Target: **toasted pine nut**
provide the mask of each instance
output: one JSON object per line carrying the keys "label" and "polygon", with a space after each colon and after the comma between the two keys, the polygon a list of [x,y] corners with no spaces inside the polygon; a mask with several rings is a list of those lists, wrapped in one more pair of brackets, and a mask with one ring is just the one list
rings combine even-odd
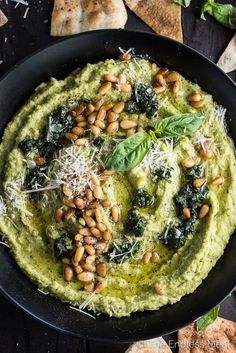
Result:
{"label": "toasted pine nut", "polygon": [[109,135],[115,134],[119,129],[119,125],[118,121],[115,121],[113,122],[108,125],[106,130]]}
{"label": "toasted pine nut", "polygon": [[84,104],[81,104],[75,108],[75,112],[77,116],[81,114],[85,111],[86,107]]}
{"label": "toasted pine nut", "polygon": [[160,74],[164,76],[168,73],[169,73],[169,69],[165,67],[163,67],[159,69],[158,74]]}
{"label": "toasted pine nut", "polygon": [[69,185],[63,184],[62,189],[64,195],[69,197],[72,196],[73,192],[72,191],[68,186]]}
{"label": "toasted pine nut", "polygon": [[92,126],[89,128],[91,128],[91,132],[94,136],[98,136],[101,132],[100,128],[94,125],[90,125]]}
{"label": "toasted pine nut", "polygon": [[70,200],[67,196],[63,196],[63,204],[67,206],[72,208],[76,208],[75,204],[74,204],[73,200]]}
{"label": "toasted pine nut", "polygon": [[64,270],[64,279],[68,282],[72,281],[73,275],[73,271],[71,267],[67,266],[66,266]]}
{"label": "toasted pine nut", "polygon": [[100,181],[98,177],[97,177],[95,173],[91,173],[91,178],[92,182],[95,186],[99,186],[100,185]]}
{"label": "toasted pine nut", "polygon": [[156,94],[164,93],[166,91],[166,87],[164,86],[156,86],[158,87],[154,87],[153,89]]}
{"label": "toasted pine nut", "polygon": [[202,100],[201,100],[197,102],[190,102],[191,106],[195,108],[202,108],[205,104],[206,103]]}
{"label": "toasted pine nut", "polygon": [[85,285],[84,285],[83,289],[85,290],[83,291],[89,292],[93,292],[94,290],[94,283],[90,283]]}
{"label": "toasted pine nut", "polygon": [[88,254],[92,256],[93,255],[95,255],[95,250],[93,246],[91,245],[85,245],[85,250]]}
{"label": "toasted pine nut", "polygon": [[57,208],[55,211],[54,217],[57,224],[58,223],[62,220],[63,213],[63,209],[61,208]]}
{"label": "toasted pine nut", "polygon": [[96,226],[96,222],[94,221],[92,217],[86,216],[84,215],[83,217],[85,221],[89,228],[95,227]]}
{"label": "toasted pine nut", "polygon": [[125,103],[121,101],[117,103],[113,106],[113,109],[112,109],[114,113],[119,114],[123,111],[125,107]]}
{"label": "toasted pine nut", "polygon": [[202,219],[208,214],[210,209],[208,205],[206,204],[204,204],[201,208],[199,212],[198,218],[201,219]]}
{"label": "toasted pine nut", "polygon": [[150,261],[152,256],[152,252],[151,251],[147,251],[149,252],[146,252],[143,256],[142,260],[144,265],[146,265]]}
{"label": "toasted pine nut", "polygon": [[79,197],[77,197],[74,199],[74,203],[77,208],[81,210],[85,208],[86,204],[85,200]]}
{"label": "toasted pine nut", "polygon": [[74,258],[73,259],[75,263],[77,263],[81,260],[85,250],[84,247],[80,246],[79,247],[78,246],[74,255]]}
{"label": "toasted pine nut", "polygon": [[118,114],[112,111],[111,110],[108,114],[107,118],[109,123],[116,122],[114,121],[118,120],[119,116]]}
{"label": "toasted pine nut", "polygon": [[163,76],[164,75],[162,75],[158,73],[155,78],[157,83],[161,86],[165,86],[166,84],[166,82]]}
{"label": "toasted pine nut", "polygon": [[75,120],[77,123],[83,122],[87,120],[86,119],[83,115],[80,115],[76,117]]}
{"label": "toasted pine nut", "polygon": [[74,266],[74,270],[77,275],[83,272],[83,270],[81,266],[79,264],[78,266]]}
{"label": "toasted pine nut", "polygon": [[83,213],[87,216],[92,217],[94,216],[94,209],[88,209],[88,211],[87,209],[85,213]]}
{"label": "toasted pine nut", "polygon": [[107,81],[114,83],[115,83],[119,80],[118,79],[115,75],[111,74],[105,74],[104,76],[104,80]]}
{"label": "toasted pine nut", "polygon": [[88,141],[88,139],[86,138],[80,138],[75,141],[75,145],[80,146],[84,146]]}
{"label": "toasted pine nut", "polygon": [[73,141],[77,140],[78,136],[75,134],[70,132],[66,132],[68,133],[65,133],[65,136],[68,140]]}
{"label": "toasted pine nut", "polygon": [[104,196],[102,188],[99,186],[95,186],[94,191],[93,189],[93,194],[96,199],[100,199],[103,200],[104,198]]}
{"label": "toasted pine nut", "polygon": [[214,179],[211,184],[214,185],[218,185],[216,186],[221,185],[224,183],[224,177],[222,176],[221,176],[214,178]]}
{"label": "toasted pine nut", "polygon": [[103,103],[103,100],[102,99],[98,99],[100,100],[96,101],[95,106],[94,104],[95,111],[99,111]]}
{"label": "toasted pine nut", "polygon": [[190,102],[197,102],[201,101],[201,94],[199,93],[193,93],[191,94],[187,97],[187,100]]}
{"label": "toasted pine nut", "polygon": [[137,126],[137,123],[135,121],[131,120],[123,120],[120,122],[120,126],[121,128],[126,130],[127,129],[133,128]]}
{"label": "toasted pine nut", "polygon": [[88,116],[89,115],[94,112],[95,108],[91,103],[89,103],[86,108],[85,112]]}
{"label": "toasted pine nut", "polygon": [[106,169],[103,171],[103,174],[107,176],[111,176],[115,174],[115,171]]}
{"label": "toasted pine nut", "polygon": [[84,238],[84,242],[89,245],[94,244],[97,242],[97,239],[91,236],[87,236]]}
{"label": "toasted pine nut", "polygon": [[104,104],[101,108],[101,109],[106,111],[106,112],[113,108],[114,104],[112,103],[106,103],[108,104]]}
{"label": "toasted pine nut", "polygon": [[45,164],[46,163],[46,159],[43,157],[37,156],[36,155],[33,159],[36,164],[36,165],[41,166]]}
{"label": "toasted pine nut", "polygon": [[73,218],[74,214],[74,210],[70,209],[65,213],[65,220],[69,221],[70,220]]}
{"label": "toasted pine nut", "polygon": [[193,182],[193,186],[197,188],[199,188],[205,184],[206,182],[206,178],[197,178],[199,179],[195,179]]}
{"label": "toasted pine nut", "polygon": [[91,209],[95,209],[98,208],[99,204],[100,204],[99,201],[96,200],[95,202],[95,200],[91,202],[89,206]]}
{"label": "toasted pine nut", "polygon": [[72,130],[72,133],[76,134],[78,136],[84,135],[85,133],[85,132],[84,128],[76,126],[76,128],[75,126]]}
{"label": "toasted pine nut", "polygon": [[97,113],[95,112],[91,113],[88,117],[87,120],[89,124],[94,124],[95,121],[97,117]]}
{"label": "toasted pine nut", "polygon": [[83,239],[83,235],[79,233],[78,233],[74,236],[74,240],[77,241],[82,241]]}
{"label": "toasted pine nut", "polygon": [[138,127],[137,131],[140,132],[141,132],[145,131],[143,127],[139,126]]}
{"label": "toasted pine nut", "polygon": [[108,199],[104,199],[106,200],[103,200],[102,204],[104,208],[109,208],[111,205],[111,201]]}
{"label": "toasted pine nut", "polygon": [[109,241],[111,238],[111,231],[109,230],[105,230],[102,234],[102,236],[105,241]]}
{"label": "toasted pine nut", "polygon": [[84,262],[82,264],[83,269],[87,271],[95,273],[96,272],[96,268],[95,265]]}
{"label": "toasted pine nut", "polygon": [[77,122],[77,127],[82,127],[83,128],[87,126],[87,122],[86,121],[82,121],[78,123]]}
{"label": "toasted pine nut", "polygon": [[95,217],[97,222],[100,223],[102,222],[103,218],[100,210],[99,209],[95,209]]}
{"label": "toasted pine nut", "polygon": [[102,242],[97,242],[94,246],[95,249],[97,254],[101,254],[106,248],[106,243]]}
{"label": "toasted pine nut", "polygon": [[97,228],[93,227],[92,229],[91,227],[91,231],[92,235],[96,237],[96,238],[100,238],[102,236],[101,231]]}
{"label": "toasted pine nut", "polygon": [[102,223],[97,223],[97,228],[102,232],[104,232],[106,230],[106,226]]}
{"label": "toasted pine nut", "polygon": [[90,236],[91,234],[90,229],[85,227],[86,228],[83,228],[79,230],[79,234],[83,235],[84,236]]}
{"label": "toasted pine nut", "polygon": [[79,274],[78,275],[78,279],[83,282],[89,282],[93,280],[94,278],[94,274],[90,272],[83,272]]}
{"label": "toasted pine nut", "polygon": [[157,263],[158,262],[160,258],[157,252],[153,252],[152,254],[151,261],[153,263]]}
{"label": "toasted pine nut", "polygon": [[132,129],[125,130],[127,131],[126,134],[127,138],[135,134],[136,133],[136,129],[134,128],[130,128]]}
{"label": "toasted pine nut", "polygon": [[103,130],[104,129],[106,128],[106,124],[102,121],[100,120],[96,120],[94,124],[95,126]]}
{"label": "toasted pine nut", "polygon": [[166,82],[170,83],[175,82],[179,80],[180,80],[180,74],[174,71],[173,71],[169,73],[166,78]]}
{"label": "toasted pine nut", "polygon": [[82,225],[83,226],[87,225],[86,224],[85,220],[84,220],[81,216],[78,221],[78,223]]}
{"label": "toasted pine nut", "polygon": [[191,217],[191,212],[189,208],[185,207],[184,209],[183,207],[183,214],[185,218],[190,219]]}
{"label": "toasted pine nut", "polygon": [[106,115],[106,111],[104,109],[100,109],[97,115],[96,119],[99,121],[103,121],[105,119]]}
{"label": "toasted pine nut", "polygon": [[128,83],[121,83],[117,86],[119,86],[120,91],[124,93],[127,93],[131,92],[132,88],[130,84]]}
{"label": "toasted pine nut", "polygon": [[157,294],[162,296],[162,295],[166,294],[165,293],[164,289],[159,285],[161,284],[156,283],[154,286],[155,290]]}
{"label": "toasted pine nut", "polygon": [[71,261],[70,258],[62,258],[62,260],[61,260],[63,264],[67,265],[71,265]]}
{"label": "toasted pine nut", "polygon": [[93,264],[95,260],[95,255],[88,255],[85,260],[85,263],[88,264]]}
{"label": "toasted pine nut", "polygon": [[100,263],[96,266],[97,274],[101,277],[106,277],[107,273],[107,264],[105,263]]}
{"label": "toasted pine nut", "polygon": [[192,168],[195,164],[195,163],[192,159],[188,158],[186,159],[185,159],[181,161],[181,165],[185,168]]}
{"label": "toasted pine nut", "polygon": [[119,55],[119,59],[122,61],[129,61],[132,57],[133,56],[129,53],[126,53]]}
{"label": "toasted pine nut", "polygon": [[86,191],[86,198],[89,200],[87,201],[91,201],[93,198],[93,194],[91,189],[87,188]]}
{"label": "toasted pine nut", "polygon": [[173,83],[172,90],[173,93],[176,94],[179,92],[180,86],[180,81],[177,81]]}
{"label": "toasted pine nut", "polygon": [[98,283],[96,287],[95,292],[98,294],[102,292],[107,286],[107,282],[105,281]]}
{"label": "toasted pine nut", "polygon": [[199,153],[201,157],[208,159],[211,159],[213,156],[214,155],[212,151],[211,150],[207,150],[201,149]]}
{"label": "toasted pine nut", "polygon": [[99,94],[103,95],[107,93],[110,88],[112,87],[112,83],[110,82],[105,82],[99,89]]}
{"label": "toasted pine nut", "polygon": [[120,215],[120,211],[118,207],[117,206],[113,206],[111,209],[111,213],[113,222],[117,223],[119,221]]}

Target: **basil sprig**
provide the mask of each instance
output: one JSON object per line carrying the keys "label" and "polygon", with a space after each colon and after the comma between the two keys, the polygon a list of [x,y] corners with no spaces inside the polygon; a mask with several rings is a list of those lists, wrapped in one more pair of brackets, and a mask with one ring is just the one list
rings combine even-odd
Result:
{"label": "basil sprig", "polygon": [[196,330],[199,331],[205,328],[211,324],[217,319],[220,308],[220,306],[218,305],[205,315],[199,318],[195,323]]}
{"label": "basil sprig", "polygon": [[141,163],[144,158],[150,149],[151,145],[151,142],[156,140],[156,137],[171,137],[189,135],[197,131],[203,122],[204,116],[200,113],[193,114],[192,113],[188,114],[178,115],[168,117],[160,121],[157,125],[155,131],[150,131],[150,133],[144,132],[138,132],[123,141],[116,146],[111,155],[108,159],[106,163],[106,168],[117,171],[122,172],[128,171],[134,168]]}
{"label": "basil sprig", "polygon": [[175,3],[180,5],[186,8],[187,7],[190,5],[191,1],[192,0],[173,0]]}
{"label": "basil sprig", "polygon": [[232,29],[236,29],[236,7],[230,4],[221,4],[217,3],[213,0],[208,0],[203,3],[203,4],[201,8],[201,18],[206,21],[205,15],[203,14],[207,13],[214,17],[216,20],[225,26],[230,28]]}

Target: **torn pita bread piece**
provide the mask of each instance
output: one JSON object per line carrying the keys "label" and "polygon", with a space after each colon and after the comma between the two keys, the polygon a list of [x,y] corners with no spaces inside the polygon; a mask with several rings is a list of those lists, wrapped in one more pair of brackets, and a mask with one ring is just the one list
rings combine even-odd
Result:
{"label": "torn pita bread piece", "polygon": [[7,17],[6,17],[2,11],[0,9],[0,27],[4,26],[8,21]]}
{"label": "torn pita bread piece", "polygon": [[236,33],[221,56],[217,64],[219,67],[227,73],[236,70]]}
{"label": "torn pita bread piece", "polygon": [[111,28],[123,28],[127,20],[127,13],[124,4],[122,0],[55,0],[52,16],[51,25],[51,36],[66,36],[76,34],[82,32],[93,30]]}
{"label": "torn pita bread piece", "polygon": [[213,323],[204,329],[200,331],[195,331],[194,323],[178,332],[178,341],[179,353],[231,353],[236,353],[236,323],[219,317]]}
{"label": "torn pita bread piece", "polygon": [[140,341],[135,343],[131,345],[127,351],[124,353],[172,353],[172,352],[168,345],[162,337],[158,337],[160,338],[157,338],[145,341]]}
{"label": "torn pita bread piece", "polygon": [[177,5],[171,0],[125,0],[126,5],[138,16],[148,25],[156,32],[164,36],[166,36],[176,40],[183,43],[183,37],[181,21],[181,6]]}

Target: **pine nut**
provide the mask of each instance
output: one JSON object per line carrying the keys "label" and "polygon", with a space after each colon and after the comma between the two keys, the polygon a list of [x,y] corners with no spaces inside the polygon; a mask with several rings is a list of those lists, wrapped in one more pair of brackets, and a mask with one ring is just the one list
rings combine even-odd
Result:
{"label": "pine nut", "polygon": [[195,179],[193,182],[193,186],[197,188],[199,188],[205,184],[206,183],[206,179],[204,178],[198,178],[200,179]]}
{"label": "pine nut", "polygon": [[66,132],[68,133],[65,133],[65,136],[68,140],[73,141],[77,140],[78,136],[75,134],[70,132]]}
{"label": "pine nut", "polygon": [[93,125],[97,117],[97,113],[95,112],[94,112],[90,114],[87,119],[88,123],[92,125],[92,123]]}
{"label": "pine nut", "polygon": [[119,115],[112,111],[111,110],[108,114],[107,118],[109,123],[111,123],[117,121],[119,117]]}
{"label": "pine nut", "polygon": [[36,165],[41,166],[45,164],[46,163],[46,159],[43,157],[37,156],[36,155],[33,159],[36,164]]}
{"label": "pine nut", "polygon": [[94,106],[95,110],[95,111],[99,111],[101,107],[103,104],[103,100],[101,99],[97,101],[96,102]]}
{"label": "pine nut", "polygon": [[112,109],[114,113],[119,114],[123,111],[125,107],[125,103],[121,101],[121,102],[116,103],[113,107],[113,109]]}
{"label": "pine nut", "polygon": [[81,210],[85,208],[86,204],[85,200],[81,198],[77,197],[74,199],[74,203],[77,208]]}
{"label": "pine nut", "polygon": [[93,198],[93,194],[91,189],[87,188],[86,191],[86,198],[89,200],[87,201],[91,201]]}
{"label": "pine nut", "polygon": [[87,209],[85,213],[83,213],[87,216],[92,217],[94,216],[94,209],[88,209],[88,211]]}
{"label": "pine nut", "polygon": [[120,216],[120,212],[118,207],[117,206],[113,206],[111,209],[111,213],[113,222],[117,223],[119,220]]}
{"label": "pine nut", "polygon": [[88,254],[92,256],[93,255],[95,255],[95,250],[93,246],[89,245],[85,245],[85,250]]}
{"label": "pine nut", "polygon": [[191,212],[189,208],[185,207],[184,209],[183,207],[183,214],[185,218],[190,219],[191,217]]}
{"label": "pine nut", "polygon": [[82,121],[78,123],[77,122],[77,127],[82,127],[83,128],[87,126],[87,122],[86,121]]}
{"label": "pine nut", "polygon": [[75,108],[75,112],[77,116],[81,114],[85,111],[86,107],[84,104],[80,104],[79,106]]}
{"label": "pine nut", "polygon": [[75,251],[74,257],[73,259],[75,263],[77,263],[81,260],[85,250],[84,247],[80,246],[81,247],[77,247],[76,252]]}
{"label": "pine nut", "polygon": [[126,134],[127,138],[135,134],[136,133],[136,129],[135,128],[131,128],[127,130]]}
{"label": "pine nut", "polygon": [[72,219],[74,215],[74,210],[70,209],[65,213],[65,220],[68,221]]}
{"label": "pine nut", "polygon": [[90,272],[83,272],[79,274],[78,275],[78,279],[83,282],[89,282],[93,280],[94,278],[94,274]]}
{"label": "pine nut", "polygon": [[116,83],[118,80],[116,76],[112,74],[105,74],[104,76],[104,80],[107,81],[114,83]]}
{"label": "pine nut", "polygon": [[87,225],[86,224],[85,220],[81,217],[80,217],[78,221],[79,224],[83,226]]}
{"label": "pine nut", "polygon": [[63,204],[67,206],[72,208],[76,208],[75,204],[74,204],[73,200],[70,200],[67,196],[63,196]]}
{"label": "pine nut", "polygon": [[166,91],[166,87],[164,86],[156,86],[158,87],[154,87],[153,89],[156,94],[164,93]]}
{"label": "pine nut", "polygon": [[100,202],[96,200],[95,202],[95,200],[91,202],[89,206],[91,209],[95,209],[98,208],[100,203],[98,203]]}
{"label": "pine nut", "polygon": [[120,91],[124,93],[127,93],[131,92],[132,88],[130,84],[128,83],[121,83],[117,86],[119,86]]}
{"label": "pine nut", "polygon": [[113,108],[114,104],[112,103],[106,103],[108,104],[104,104],[101,108],[101,109],[106,111],[106,112]]}
{"label": "pine nut", "polygon": [[103,171],[103,174],[107,176],[111,176],[115,174],[115,171],[106,169]]}
{"label": "pine nut", "polygon": [[72,281],[73,275],[73,271],[71,267],[67,266],[66,266],[64,270],[64,279],[68,282]]}
{"label": "pine nut", "polygon": [[89,292],[93,292],[94,290],[94,283],[90,283],[85,285],[84,285],[83,289],[85,290],[83,291]]}
{"label": "pine nut", "polygon": [[197,102],[201,101],[201,94],[197,93],[193,93],[191,94],[187,97],[187,100],[190,102]]}
{"label": "pine nut", "polygon": [[153,252],[152,254],[151,261],[153,263],[157,263],[160,259],[160,258],[157,252]]}
{"label": "pine nut", "polygon": [[120,126],[121,128],[126,130],[127,129],[133,128],[137,126],[137,123],[135,121],[129,120],[123,120],[120,122]]}
{"label": "pine nut", "polygon": [[71,260],[68,258],[62,258],[62,260],[61,260],[63,264],[67,265],[71,265]]}
{"label": "pine nut", "polygon": [[154,286],[155,290],[157,294],[162,296],[162,295],[166,294],[165,293],[164,289],[159,285],[161,284],[156,283]]}
{"label": "pine nut", "polygon": [[80,115],[76,117],[75,120],[77,123],[83,122],[86,121],[85,117],[82,115]]}
{"label": "pine nut", "polygon": [[84,135],[85,133],[85,132],[84,128],[76,126],[76,128],[75,126],[72,130],[72,133],[76,134],[78,136]]}
{"label": "pine nut", "polygon": [[97,177],[95,173],[91,173],[91,177],[92,183],[96,186],[100,186],[100,181],[98,177]]}
{"label": "pine nut", "polygon": [[106,128],[106,124],[102,121],[100,120],[96,120],[94,124],[95,124],[95,126],[103,130],[104,129]]}
{"label": "pine nut", "polygon": [[156,76],[156,78],[155,78],[157,83],[161,86],[165,86],[166,84],[166,82],[163,76],[164,75],[162,75],[158,73]]}
{"label": "pine nut", "polygon": [[93,194],[96,199],[100,199],[103,200],[104,198],[104,196],[102,188],[99,186],[95,186],[94,191],[93,189]]}
{"label": "pine nut", "polygon": [[102,223],[97,223],[97,228],[102,232],[104,232],[106,230],[106,226]]}
{"label": "pine nut", "polygon": [[94,263],[95,259],[95,255],[88,255],[85,260],[86,265],[87,264],[91,264],[90,265]]}
{"label": "pine nut", "polygon": [[95,209],[95,218],[98,223],[101,223],[103,219],[101,212],[99,209]]}
{"label": "pine nut", "polygon": [[83,269],[90,272],[94,273],[96,272],[96,268],[95,265],[90,264],[83,262],[82,265]]}
{"label": "pine nut", "polygon": [[211,150],[207,150],[201,149],[199,153],[201,157],[208,159],[211,159],[213,156],[214,155],[212,151]]}
{"label": "pine nut", "polygon": [[99,121],[103,121],[105,119],[106,115],[106,111],[104,109],[100,109],[97,115],[96,119]]}
{"label": "pine nut", "polygon": [[142,132],[145,131],[143,127],[139,126],[137,130],[138,132]]}
{"label": "pine nut", "polygon": [[94,112],[95,108],[90,102],[87,106],[85,111],[86,115],[89,115]]}
{"label": "pine nut", "polygon": [[54,217],[56,222],[57,223],[58,223],[62,220],[63,214],[63,209],[61,208],[57,208],[55,211]]}
{"label": "pine nut", "polygon": [[91,227],[91,231],[92,235],[96,237],[96,238],[100,238],[102,235],[101,236],[101,231],[97,228],[93,227],[92,229]]}
{"label": "pine nut", "polygon": [[173,83],[172,90],[173,94],[177,94],[179,92],[180,88],[180,83],[181,82],[177,81]]}
{"label": "pine nut", "polygon": [[160,74],[164,76],[169,73],[169,69],[165,67],[163,67],[159,69],[158,74]]}
{"label": "pine nut", "polygon": [[210,209],[208,205],[206,204],[204,204],[201,208],[199,212],[198,218],[201,219],[202,219],[208,214]]}
{"label": "pine nut", "polygon": [[91,236],[87,236],[84,238],[84,242],[89,245],[94,244],[97,242],[97,239]]}
{"label": "pine nut", "polygon": [[83,272],[83,270],[81,266],[79,264],[78,266],[74,266],[74,270],[77,275]]}
{"label": "pine nut", "polygon": [[129,61],[132,57],[133,56],[129,53],[126,53],[119,55],[119,59],[122,61]]}
{"label": "pine nut", "polygon": [[79,230],[79,234],[81,234],[83,236],[90,236],[91,234],[90,229],[85,227],[86,228],[83,228]]}
{"label": "pine nut", "polygon": [[108,125],[106,130],[109,135],[115,134],[119,129],[119,125],[118,121],[115,121],[113,122]]}
{"label": "pine nut", "polygon": [[92,217],[86,216],[84,215],[83,217],[85,221],[89,228],[95,227],[96,226],[96,222],[94,221]]}
{"label": "pine nut", "polygon": [[142,260],[144,265],[146,265],[150,261],[152,256],[152,252],[151,251],[147,251],[149,252],[146,252],[143,256]]}
{"label": "pine nut", "polygon": [[224,177],[222,176],[221,176],[214,178],[214,179],[211,184],[214,185],[218,185],[216,186],[221,185],[224,183]]}
{"label": "pine nut", "polygon": [[181,165],[185,168],[192,168],[195,164],[195,163],[192,159],[188,158],[186,159],[185,159],[181,161]]}
{"label": "pine nut", "polygon": [[94,245],[95,251],[96,249],[96,254],[99,254],[103,253],[103,252],[106,248],[106,243],[102,242],[98,242]]}
{"label": "pine nut", "polygon": [[102,203],[102,204],[104,208],[109,208],[111,205],[111,201],[109,199],[105,199]]}
{"label": "pine nut", "polygon": [[73,194],[72,190],[67,186],[69,185],[63,184],[62,189],[64,195],[69,197],[73,195]]}
{"label": "pine nut", "polygon": [[95,290],[96,294],[98,294],[102,292],[107,286],[107,282],[106,281],[98,283]]}
{"label": "pine nut", "polygon": [[98,92],[98,93],[102,95],[106,94],[111,87],[112,87],[112,83],[110,82],[105,82],[100,88]]}
{"label": "pine nut", "polygon": [[97,274],[101,277],[106,277],[107,273],[107,267],[106,263],[99,263],[96,268],[97,272]]}
{"label": "pine nut", "polygon": [[111,231],[109,230],[105,230],[102,234],[102,236],[105,241],[109,241],[111,238]]}
{"label": "pine nut", "polygon": [[84,146],[87,142],[88,144],[88,139],[86,138],[80,138],[75,141],[75,145],[80,146]]}
{"label": "pine nut", "polygon": [[191,101],[193,102],[190,102],[191,106],[195,108],[202,108],[205,104],[205,103],[202,99],[201,101],[195,102]]}
{"label": "pine nut", "polygon": [[94,136],[98,136],[101,132],[100,128],[94,125],[91,125],[91,132]]}
{"label": "pine nut", "polygon": [[77,241],[82,241],[83,239],[83,235],[79,233],[78,233],[74,236],[74,240]]}
{"label": "pine nut", "polygon": [[166,82],[170,83],[175,82],[179,80],[180,80],[180,74],[174,71],[173,71],[169,73],[166,78]]}

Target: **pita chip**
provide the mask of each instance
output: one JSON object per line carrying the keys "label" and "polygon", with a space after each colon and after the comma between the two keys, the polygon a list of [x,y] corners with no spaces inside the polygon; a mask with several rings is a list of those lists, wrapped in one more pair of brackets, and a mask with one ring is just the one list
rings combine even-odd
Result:
{"label": "pita chip", "polygon": [[4,26],[8,21],[7,17],[6,17],[2,11],[0,9],[0,27]]}
{"label": "pita chip", "polygon": [[178,341],[179,353],[227,353],[236,353],[236,323],[222,318],[218,317],[213,323],[204,329],[200,331],[195,330],[194,324],[192,324],[183,329],[178,332]]}
{"label": "pita chip", "polygon": [[55,0],[52,16],[51,25],[51,36],[66,36],[92,30],[110,28],[123,28],[127,20],[127,13],[124,4],[122,0]]}
{"label": "pita chip", "polygon": [[127,351],[124,353],[172,353],[168,345],[162,337],[158,337],[160,338],[157,338],[145,341],[140,341],[135,343],[131,345]]}
{"label": "pita chip", "polygon": [[125,0],[126,5],[138,16],[148,25],[156,32],[164,36],[166,36],[176,40],[183,43],[183,37],[181,21],[181,6],[177,5],[171,0]]}
{"label": "pita chip", "polygon": [[227,73],[236,70],[236,34],[235,34],[222,55],[219,60],[217,64],[219,67]]}

